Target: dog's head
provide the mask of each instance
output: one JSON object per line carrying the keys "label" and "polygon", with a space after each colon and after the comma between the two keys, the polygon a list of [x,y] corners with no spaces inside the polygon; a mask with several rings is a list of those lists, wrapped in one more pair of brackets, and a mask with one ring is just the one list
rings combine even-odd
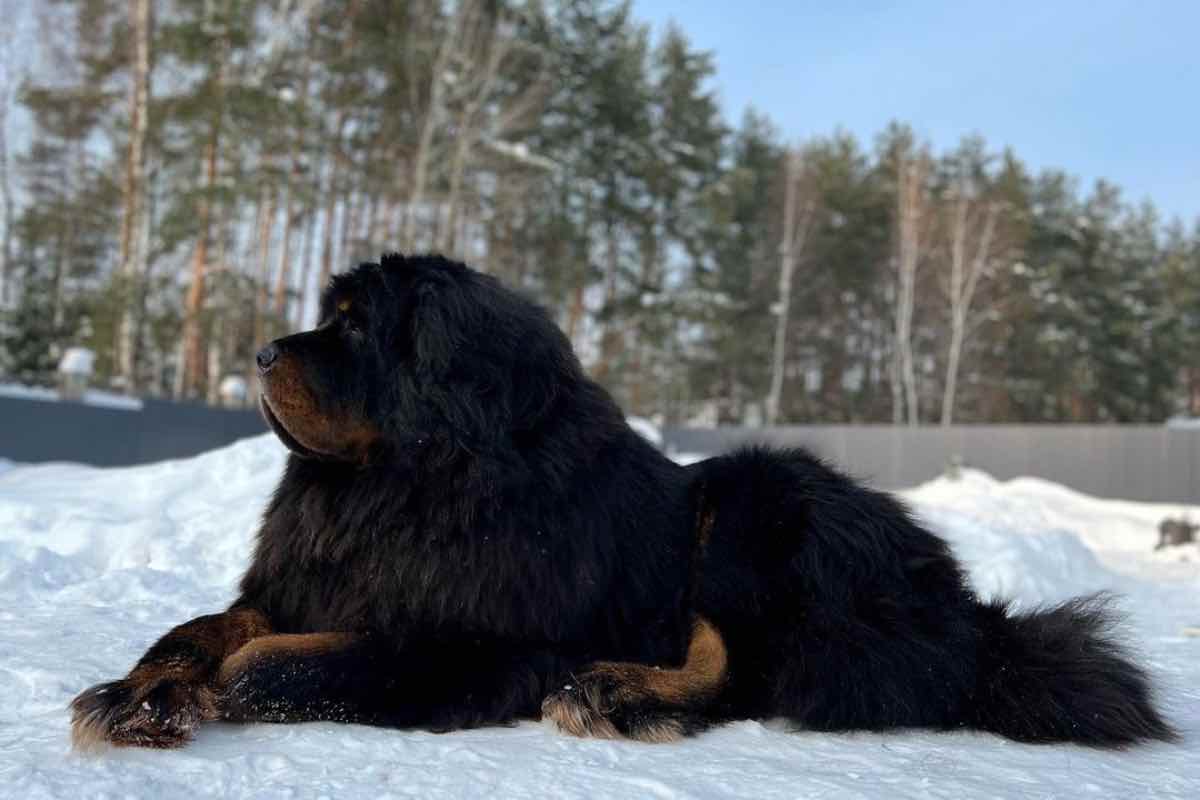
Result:
{"label": "dog's head", "polygon": [[559,400],[583,375],[565,337],[541,309],[483,274],[442,258],[389,256],[334,277],[321,300],[317,328],[273,341],[258,353],[262,412],[279,438],[299,457],[365,465],[434,442],[482,454],[513,446],[515,440],[534,431]]}

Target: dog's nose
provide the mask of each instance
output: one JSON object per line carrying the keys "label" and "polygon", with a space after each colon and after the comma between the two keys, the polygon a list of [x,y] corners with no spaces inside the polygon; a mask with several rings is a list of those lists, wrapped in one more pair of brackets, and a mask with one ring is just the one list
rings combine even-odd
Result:
{"label": "dog's nose", "polygon": [[279,357],[279,348],[273,343],[266,346],[257,353],[256,360],[260,374],[266,374]]}

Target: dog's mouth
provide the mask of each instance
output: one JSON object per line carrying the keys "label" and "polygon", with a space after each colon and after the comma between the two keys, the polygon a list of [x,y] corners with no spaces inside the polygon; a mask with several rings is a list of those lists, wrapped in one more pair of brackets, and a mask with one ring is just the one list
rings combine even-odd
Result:
{"label": "dog's mouth", "polygon": [[260,410],[272,430],[289,451],[303,458],[316,459],[322,459],[329,458],[329,455],[315,450],[305,445],[289,432],[284,424],[271,408],[269,401],[265,392],[260,395]]}

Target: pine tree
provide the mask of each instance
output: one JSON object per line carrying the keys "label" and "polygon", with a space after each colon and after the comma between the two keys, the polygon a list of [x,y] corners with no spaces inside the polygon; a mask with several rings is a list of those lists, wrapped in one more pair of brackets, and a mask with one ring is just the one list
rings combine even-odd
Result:
{"label": "pine tree", "polygon": [[710,254],[696,270],[696,305],[692,317],[701,324],[701,340],[693,344],[689,360],[692,387],[690,394],[692,410],[700,410],[705,401],[713,402],[720,421],[740,423],[751,405],[759,403],[767,391],[771,330],[769,309],[774,293],[778,266],[779,216],[776,212],[781,200],[781,167],[785,155],[777,132],[764,116],[748,111],[733,139],[731,160],[719,183],[705,198],[712,225],[706,233]]}
{"label": "pine tree", "polygon": [[[40,10],[39,27],[43,39],[57,56],[56,69],[43,75],[43,82],[25,85],[20,100],[31,116],[35,132],[29,151],[19,160],[29,201],[16,220],[12,271],[18,285],[16,307],[5,335],[11,370],[21,380],[44,384],[53,381],[53,368],[59,354],[71,343],[98,345],[92,339],[98,276],[114,244],[113,198],[119,195],[107,165],[88,149],[89,139],[106,124],[105,114],[109,107],[108,83],[115,68],[110,35],[115,19],[109,4],[101,0],[87,0],[76,7],[53,5]],[[99,346],[102,374],[107,374],[111,361],[111,347]]]}

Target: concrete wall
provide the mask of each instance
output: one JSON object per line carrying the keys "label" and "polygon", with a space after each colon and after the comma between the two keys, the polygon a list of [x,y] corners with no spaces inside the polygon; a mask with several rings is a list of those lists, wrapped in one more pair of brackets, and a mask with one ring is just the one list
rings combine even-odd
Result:
{"label": "concrete wall", "polygon": [[128,410],[71,402],[52,402],[0,397],[0,458],[18,462],[70,461],[101,466],[131,465],[194,455],[267,430],[265,423],[256,410],[231,410],[145,399],[142,410]]}
{"label": "concrete wall", "polygon": [[1045,478],[1093,495],[1144,501],[1200,504],[1200,430],[1147,426],[974,425],[949,427],[835,426],[789,426],[766,429],[701,429],[669,428],[663,431],[667,451],[716,454],[739,444],[754,442],[806,446],[841,467],[879,487],[892,489],[916,485],[942,473],[952,458],[960,457],[965,465],[982,469],[1001,479],[1027,475]]}

